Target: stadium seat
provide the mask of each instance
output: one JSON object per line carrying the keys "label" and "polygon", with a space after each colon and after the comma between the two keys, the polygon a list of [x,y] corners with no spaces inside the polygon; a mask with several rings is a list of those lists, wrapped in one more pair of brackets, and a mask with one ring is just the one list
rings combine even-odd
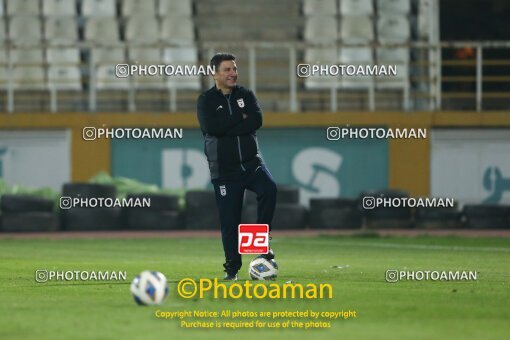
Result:
{"label": "stadium seat", "polygon": [[35,0],[7,0],[7,13],[9,16],[24,15],[39,15],[40,13],[39,5],[39,1]]}
{"label": "stadium seat", "polygon": [[163,19],[162,23],[161,32],[161,38],[165,43],[182,44],[193,44],[195,40],[194,29],[194,24],[192,19],[187,17],[168,17]]}
{"label": "stadium seat", "polygon": [[368,43],[374,40],[374,32],[371,18],[368,16],[345,16],[340,19],[340,33],[342,42],[347,43],[351,43],[355,44],[360,43]]}
{"label": "stadium seat", "polygon": [[122,8],[121,12],[123,17],[129,17],[134,15],[145,16],[149,16],[156,17],[156,6],[154,0],[142,0],[144,1],[136,0],[124,0],[120,3],[122,4]]}
{"label": "stadium seat", "polygon": [[[339,61],[343,64],[348,65],[373,65],[374,61],[372,53],[372,49],[368,47],[346,47],[340,49],[339,57]],[[347,87],[356,87],[360,86],[365,87],[372,83],[373,83],[373,77],[361,76],[343,76],[342,79],[342,86]]]}
{"label": "stadium seat", "polygon": [[37,43],[41,41],[42,36],[41,34],[42,30],[41,23],[38,17],[34,16],[15,16],[10,19],[9,32],[10,38],[12,42],[19,43]]}
{"label": "stadium seat", "polygon": [[94,48],[92,51],[93,58],[96,63],[125,63],[126,60],[124,48]]}
{"label": "stadium seat", "polygon": [[15,49],[10,51],[10,57],[13,65],[12,82],[14,88],[22,90],[42,90],[46,88],[44,62],[44,54],[42,49]]}
{"label": "stadium seat", "polygon": [[42,90],[46,88],[44,66],[18,66],[13,68],[13,84],[15,89],[26,90]]}
{"label": "stadium seat", "polygon": [[376,49],[377,64],[393,65],[397,65],[398,69],[402,66],[406,68],[408,67],[410,61],[409,52],[409,48],[380,48]]}
{"label": "stadium seat", "polygon": [[338,12],[337,7],[337,0],[304,0],[303,5],[303,12],[306,16],[320,14],[323,15],[337,15]]}
{"label": "stadium seat", "polygon": [[44,50],[39,48],[32,48],[28,49],[12,49],[10,52],[11,63],[15,66],[31,67],[36,66],[43,66],[44,62]]}
{"label": "stadium seat", "polygon": [[423,0],[418,2],[417,15],[417,27],[418,38],[427,40],[431,37],[429,36],[435,25],[434,20],[431,14],[431,9],[434,5],[433,0]]}
{"label": "stadium seat", "polygon": [[116,7],[115,0],[82,0],[82,8],[81,12],[83,16],[90,17],[101,17],[99,16],[114,17],[116,14]]}
{"label": "stadium seat", "polygon": [[158,42],[159,38],[159,28],[158,21],[155,16],[143,15],[134,15],[129,18],[126,25],[125,33],[125,37],[126,41],[132,42],[145,43],[153,43]]}
{"label": "stadium seat", "polygon": [[101,66],[98,66],[95,76],[96,86],[97,90],[126,90],[130,88],[130,83],[129,78],[118,78],[116,75],[115,65],[105,65]]}
{"label": "stadium seat", "polygon": [[410,37],[410,26],[409,21],[407,17],[402,15],[392,15],[390,16],[380,16],[377,21],[378,35],[378,41],[382,43],[404,43],[408,41]]}
{"label": "stadium seat", "polygon": [[119,42],[119,30],[117,25],[117,21],[110,18],[103,18],[105,17],[98,18],[92,17],[87,20],[85,28],[85,40],[89,41],[102,42]]}
{"label": "stadium seat", "polygon": [[[133,48],[133,47],[129,49],[129,57],[128,59],[131,64],[154,65],[162,64],[161,50],[158,48]],[[152,76],[134,76],[133,81],[136,89],[161,89],[165,88],[164,79],[164,75],[156,75]]]}
{"label": "stadium seat", "polygon": [[149,64],[161,64],[162,60],[161,56],[161,52],[159,48],[146,48],[130,47],[128,51],[128,59],[130,63]]}
{"label": "stadium seat", "polygon": [[315,63],[319,63],[336,64],[338,59],[338,52],[336,48],[307,48],[305,51],[305,63],[311,64]]}
{"label": "stadium seat", "polygon": [[123,64],[127,62],[123,48],[95,48],[92,52],[92,56],[96,65],[96,69],[95,76],[97,89],[129,89],[129,78],[119,78],[116,76],[115,69],[116,64]]}
{"label": "stadium seat", "polygon": [[[368,94],[368,107],[372,112],[375,108],[375,86],[374,77],[361,75],[359,76],[346,76],[342,77],[340,86],[344,89],[349,90],[367,90]],[[371,48],[365,47],[345,47],[340,49],[340,63],[347,65],[373,65],[374,61]]]}
{"label": "stadium seat", "polygon": [[165,63],[172,64],[196,64],[198,61],[198,50],[194,47],[172,47],[164,49],[163,54],[163,59]]}
{"label": "stadium seat", "polygon": [[68,16],[72,17],[76,16],[76,6],[74,1],[66,0],[42,0],[42,10],[43,16],[49,17],[50,16]]}
{"label": "stadium seat", "polygon": [[54,65],[49,67],[48,72],[48,84],[50,88],[61,90],[81,90],[81,75],[79,67],[75,66],[68,66]]}
{"label": "stadium seat", "polygon": [[51,44],[72,43],[78,41],[78,33],[76,21],[73,17],[50,17],[45,19],[45,39]]}
{"label": "stadium seat", "polygon": [[[128,59],[130,64],[155,65],[162,64],[161,50],[158,48],[137,48],[131,47],[128,51],[129,57]],[[140,89],[161,89],[166,88],[163,79],[165,78],[161,75],[155,76],[134,76],[133,79],[135,88]]]}
{"label": "stadium seat", "polygon": [[365,64],[373,64],[374,60],[373,61],[372,49],[369,47],[345,47],[340,49],[340,55],[339,53],[340,62],[344,64],[349,64],[349,63],[358,65]]}
{"label": "stadium seat", "polygon": [[[333,65],[337,64],[338,56],[338,48],[308,48],[305,52],[305,63],[313,65],[316,64]],[[312,75],[305,78],[305,88],[310,89],[329,89],[333,87],[337,87],[338,85],[339,77]]]}
{"label": "stadium seat", "polygon": [[334,43],[338,38],[338,27],[336,18],[333,16],[317,15],[319,16],[311,16],[306,18],[305,24],[304,37],[305,41],[319,43]]}
{"label": "stadium seat", "polygon": [[177,1],[171,0],[159,0],[158,12],[161,17],[173,16],[176,17],[176,16],[187,17],[185,16],[192,17],[192,7],[191,0],[181,0]]}
{"label": "stadium seat", "polygon": [[374,11],[372,0],[339,0],[340,15],[373,15]]}
{"label": "stadium seat", "polygon": [[58,64],[68,66],[78,66],[80,63],[80,54],[78,48],[68,48],[70,47],[60,48],[54,47],[46,49],[46,59],[48,64],[51,65]]}
{"label": "stadium seat", "polygon": [[[198,61],[198,53],[196,47],[173,47],[164,49],[163,57],[166,64],[173,65],[196,65]],[[166,79],[167,88],[198,90],[201,88],[200,83],[200,76],[167,76]]]}
{"label": "stadium seat", "polygon": [[379,14],[389,15],[394,14],[401,14],[406,15],[410,13],[410,0],[377,0],[377,6]]}

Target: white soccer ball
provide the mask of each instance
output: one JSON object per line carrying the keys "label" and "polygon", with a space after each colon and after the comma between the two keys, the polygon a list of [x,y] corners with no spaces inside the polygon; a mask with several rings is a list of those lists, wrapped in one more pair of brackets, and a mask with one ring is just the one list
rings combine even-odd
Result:
{"label": "white soccer ball", "polygon": [[249,266],[249,275],[252,280],[273,280],[277,278],[278,272],[278,267],[277,263],[273,260],[268,260],[261,257],[257,257],[253,260],[252,260]]}
{"label": "white soccer ball", "polygon": [[135,277],[131,284],[130,290],[136,303],[140,305],[158,305],[164,303],[168,296],[168,286],[166,277],[162,273],[155,271],[144,271]]}

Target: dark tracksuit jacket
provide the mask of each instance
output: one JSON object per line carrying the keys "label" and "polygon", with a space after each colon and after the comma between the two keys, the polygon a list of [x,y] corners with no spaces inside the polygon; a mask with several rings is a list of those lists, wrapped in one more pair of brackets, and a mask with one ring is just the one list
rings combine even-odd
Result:
{"label": "dark tracksuit jacket", "polygon": [[[235,86],[229,96],[224,94],[214,86],[199,96],[197,104],[198,117],[205,141],[205,151],[209,164],[212,179],[235,177],[256,168],[263,163],[259,152],[256,130],[262,126],[262,112],[252,91],[240,86]],[[249,113],[245,120],[242,116],[242,112]]]}

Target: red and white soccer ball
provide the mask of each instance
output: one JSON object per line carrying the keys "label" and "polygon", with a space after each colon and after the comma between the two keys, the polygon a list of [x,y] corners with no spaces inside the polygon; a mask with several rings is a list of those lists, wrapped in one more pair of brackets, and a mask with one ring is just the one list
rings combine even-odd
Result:
{"label": "red and white soccer ball", "polygon": [[165,302],[168,296],[168,286],[166,277],[162,273],[155,271],[144,271],[134,278],[131,284],[130,290],[136,303],[140,305],[159,305]]}

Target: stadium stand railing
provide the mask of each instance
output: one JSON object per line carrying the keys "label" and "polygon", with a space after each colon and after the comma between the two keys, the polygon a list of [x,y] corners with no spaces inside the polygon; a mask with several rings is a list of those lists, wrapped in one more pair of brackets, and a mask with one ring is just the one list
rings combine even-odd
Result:
{"label": "stadium stand railing", "polygon": [[[127,78],[116,77],[116,64],[156,64],[207,65],[211,54],[220,51],[231,51],[238,56],[239,82],[255,90],[264,110],[299,112],[306,111],[381,110],[406,111],[456,109],[473,110],[508,109],[507,99],[510,93],[509,59],[510,42],[434,42],[432,1],[420,1],[418,6],[411,6],[412,0],[284,0],[277,2],[266,0],[235,6],[237,0],[148,0],[69,0],[2,0],[0,7],[0,112],[138,112],[152,111],[163,112],[194,111],[197,94],[212,85],[212,79],[204,77],[135,76]],[[301,78],[297,74],[300,64],[320,65],[396,65],[397,76],[328,77],[313,75]],[[230,25],[218,25],[219,21],[228,21]]]}
{"label": "stadium stand railing", "polygon": [[[286,43],[255,42],[225,45],[210,43],[198,46],[111,44],[106,48],[100,45],[72,44],[9,46],[0,50],[0,104],[3,112],[10,112],[155,111],[193,111],[198,93],[212,85],[212,79],[205,77],[196,77],[186,80],[163,76],[119,78],[115,75],[115,64],[166,64],[207,65],[207,58],[215,52],[234,49],[242,54],[237,64],[240,69],[239,82],[254,89],[266,110],[298,112],[305,111],[380,110],[440,110],[449,109],[478,111],[496,109],[508,109],[510,75],[506,74],[510,65],[510,59],[483,58],[485,50],[509,52],[510,42],[443,42],[438,46],[416,43],[401,45],[340,46],[336,45],[310,45],[292,42]],[[395,64],[399,73],[394,78],[384,77],[365,79],[317,76],[299,77],[296,73],[299,64],[316,64],[329,65],[374,63],[374,59],[386,64]],[[276,85],[271,83],[272,74],[264,69],[278,63],[285,54],[287,58],[284,70],[285,83]],[[404,51],[411,51],[410,55],[427,56],[431,50],[436,59],[412,59]],[[465,50],[468,58],[446,57],[441,55]],[[508,86],[494,90],[500,83]],[[484,70],[493,71],[484,76]],[[81,58],[87,54],[86,62]]]}

